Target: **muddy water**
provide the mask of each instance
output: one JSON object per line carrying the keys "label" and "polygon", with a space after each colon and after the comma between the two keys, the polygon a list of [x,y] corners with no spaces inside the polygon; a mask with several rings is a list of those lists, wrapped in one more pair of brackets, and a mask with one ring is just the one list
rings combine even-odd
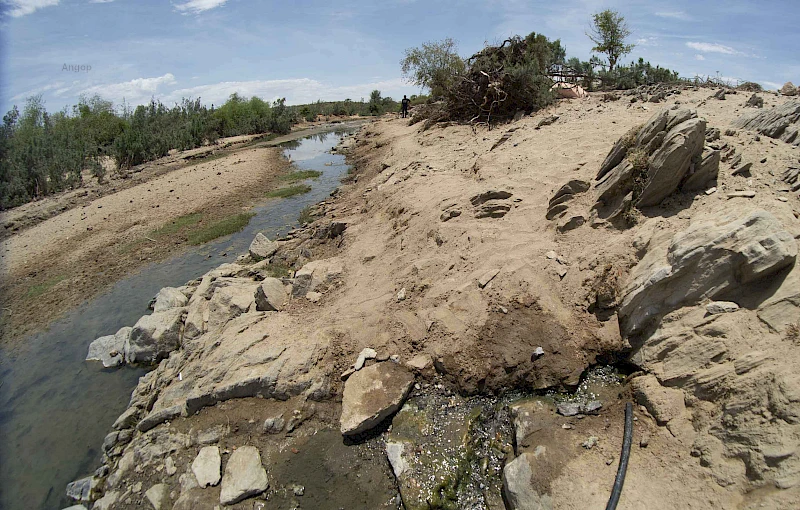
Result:
{"label": "muddy water", "polygon": [[148,266],[117,284],[105,294],[80,306],[65,317],[51,324],[48,330],[24,340],[13,350],[0,348],[0,509],[17,510],[38,508],[55,509],[69,506],[64,494],[66,483],[91,473],[100,464],[102,440],[114,421],[127,406],[131,391],[145,370],[132,368],[105,370],[98,364],[84,361],[89,343],[97,337],[114,333],[121,327],[134,324],[146,312],[149,301],[163,286],[179,286],[226,262],[233,262],[238,255],[245,252],[257,232],[262,232],[271,238],[279,237],[296,226],[298,214],[306,206],[324,200],[338,185],[347,168],[343,156],[326,153],[346,134],[346,128],[287,143],[284,151],[299,168],[322,171],[323,176],[306,182],[313,187],[309,193],[284,199],[267,201],[253,210],[256,214],[243,231],[191,250],[173,259]]}

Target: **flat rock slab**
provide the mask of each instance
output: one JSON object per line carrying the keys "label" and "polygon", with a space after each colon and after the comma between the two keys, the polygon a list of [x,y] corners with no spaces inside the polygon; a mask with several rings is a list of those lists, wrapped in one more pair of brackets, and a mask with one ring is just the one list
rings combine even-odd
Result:
{"label": "flat rock slab", "polygon": [[510,510],[552,510],[553,506],[552,498],[546,494],[540,494],[532,484],[532,477],[535,469],[536,459],[534,454],[527,452],[517,457],[506,465],[503,471],[503,490]]}
{"label": "flat rock slab", "polygon": [[192,470],[200,487],[204,488],[208,486],[213,486],[220,482],[221,460],[219,449],[217,446],[207,446],[202,448],[195,459],[192,464]]}
{"label": "flat rock slab", "polygon": [[348,378],[345,385],[342,404],[341,431],[343,435],[354,435],[367,431],[398,410],[405,400],[412,386],[414,379],[413,375],[404,368],[393,362],[382,362],[367,367],[357,372]]}
{"label": "flat rock slab", "polygon": [[221,505],[231,505],[250,497],[260,494],[265,491],[269,486],[267,475],[261,461],[259,450],[252,446],[243,446],[234,451],[227,463],[222,481],[220,499]]}
{"label": "flat rock slab", "polygon": [[270,241],[263,233],[258,233],[252,242],[249,248],[249,252],[252,258],[256,260],[261,260],[270,257],[277,251],[279,246],[276,242]]}
{"label": "flat rock slab", "polygon": [[101,361],[105,368],[109,368],[118,366],[124,364],[125,346],[130,336],[132,329],[131,327],[123,327],[114,335],[103,336],[95,340],[90,344],[86,360],[89,361]]}

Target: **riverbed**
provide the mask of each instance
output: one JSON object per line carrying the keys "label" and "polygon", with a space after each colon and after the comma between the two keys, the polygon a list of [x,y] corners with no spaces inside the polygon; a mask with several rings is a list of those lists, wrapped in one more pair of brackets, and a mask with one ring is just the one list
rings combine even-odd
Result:
{"label": "riverbed", "polygon": [[266,201],[253,209],[255,215],[242,231],[210,242],[164,262],[151,264],[114,285],[110,291],[79,306],[64,317],[51,324],[47,330],[19,342],[14,350],[0,348],[0,503],[1,509],[61,508],[69,505],[64,493],[67,482],[91,473],[100,464],[102,440],[114,421],[127,406],[132,390],[146,369],[128,367],[117,370],[106,370],[99,364],[84,361],[89,343],[97,337],[115,333],[120,327],[132,325],[144,314],[151,299],[163,286],[179,286],[226,262],[232,262],[247,249],[254,236],[260,231],[273,240],[297,226],[297,219],[303,207],[323,201],[338,185],[348,169],[343,156],[327,152],[349,132],[345,127],[286,143],[284,153],[299,169],[323,172],[320,177],[306,182],[312,189],[307,193],[287,198]]}

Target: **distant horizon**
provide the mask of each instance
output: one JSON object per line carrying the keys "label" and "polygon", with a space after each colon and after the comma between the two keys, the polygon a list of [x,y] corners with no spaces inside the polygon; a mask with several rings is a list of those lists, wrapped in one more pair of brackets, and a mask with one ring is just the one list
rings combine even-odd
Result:
{"label": "distant horizon", "polygon": [[154,98],[169,106],[184,98],[199,99],[207,106],[223,104],[233,92],[270,101],[285,97],[289,105],[367,98],[374,88],[395,99],[423,92],[402,79],[399,63],[405,49],[450,36],[459,42],[459,53],[463,58],[509,36],[540,32],[551,40],[560,39],[569,56],[589,60],[592,44],[585,34],[592,13],[608,8],[619,10],[634,32],[629,41],[637,46],[620,60],[621,65],[640,59],[677,71],[682,78],[711,77],[731,82],[754,81],[769,89],[779,89],[786,81],[800,82],[800,64],[787,40],[792,40],[800,17],[800,8],[788,1],[747,2],[740,0],[701,3],[678,0],[666,4],[649,0],[621,1],[576,0],[564,6],[542,1],[492,0],[441,1],[433,5],[415,0],[387,0],[378,5],[355,0],[332,3],[310,0],[288,5],[247,0],[176,0],[172,2],[113,0],[0,0],[2,36],[2,113],[15,105],[22,109],[27,98],[41,94],[49,112],[74,106],[81,95],[97,95],[119,107],[123,100],[133,108]]}

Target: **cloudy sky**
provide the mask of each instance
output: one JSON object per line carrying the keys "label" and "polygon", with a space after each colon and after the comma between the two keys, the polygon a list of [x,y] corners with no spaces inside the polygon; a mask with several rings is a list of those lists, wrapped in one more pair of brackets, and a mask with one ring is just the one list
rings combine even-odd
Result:
{"label": "cloudy sky", "polygon": [[467,56],[512,34],[542,33],[552,39],[560,38],[569,55],[589,59],[592,44],[585,34],[592,13],[607,8],[617,9],[628,19],[637,46],[625,60],[642,58],[676,70],[684,77],[719,75],[728,79],[757,81],[769,88],[778,88],[788,80],[800,82],[800,55],[797,51],[797,28],[800,24],[799,0],[656,0],[380,0],[271,1],[235,0],[0,0],[0,95],[3,112],[34,94],[42,94],[50,111],[74,104],[81,94],[98,94],[117,103],[141,104],[153,96],[169,104],[183,97],[200,97],[204,103],[221,104],[232,92],[269,99],[285,96],[290,105],[318,100],[360,99],[376,88],[395,98],[419,91],[402,80],[399,65],[404,49],[449,36],[457,40],[461,56]]}

